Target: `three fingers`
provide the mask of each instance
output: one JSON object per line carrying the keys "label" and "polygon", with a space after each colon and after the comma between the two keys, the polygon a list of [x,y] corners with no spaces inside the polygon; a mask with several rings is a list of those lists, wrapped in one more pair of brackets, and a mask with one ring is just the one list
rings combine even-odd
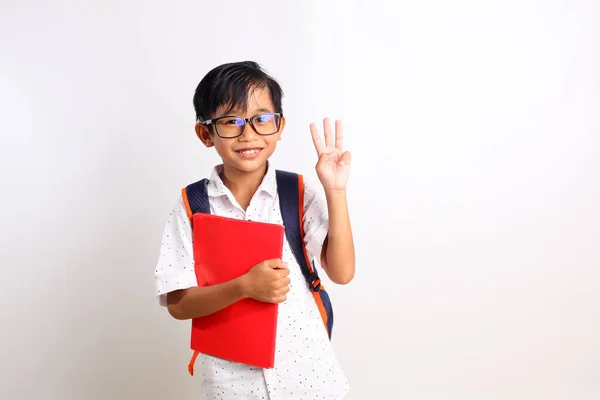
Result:
{"label": "three fingers", "polygon": [[335,121],[335,136],[332,130],[330,119],[325,117],[323,124],[324,140],[322,139],[319,131],[315,123],[310,123],[310,129],[314,145],[316,150],[319,155],[330,152],[335,148],[341,153],[343,153],[343,134],[342,123],[339,119]]}

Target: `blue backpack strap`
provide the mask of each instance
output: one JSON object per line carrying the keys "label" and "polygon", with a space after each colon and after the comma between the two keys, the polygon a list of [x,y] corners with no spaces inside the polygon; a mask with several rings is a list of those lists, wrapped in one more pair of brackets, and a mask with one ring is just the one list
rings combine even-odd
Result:
{"label": "blue backpack strap", "polygon": [[193,183],[182,189],[182,198],[189,218],[191,223],[194,213],[201,213],[210,214],[210,205],[207,190],[208,179],[202,179],[200,181]]}
{"label": "blue backpack strap", "polygon": [[311,291],[318,291],[320,288],[320,281],[315,270],[310,272],[304,252],[303,236],[299,210],[300,199],[299,196],[299,176],[293,173],[277,170],[276,173],[277,186],[280,206],[286,237],[296,260],[300,266]]}
{"label": "blue backpack strap", "polygon": [[333,311],[330,299],[320,280],[314,263],[309,258],[305,247],[303,227],[304,203],[304,184],[302,176],[294,173],[277,170],[276,175],[277,187],[282,218],[288,243],[314,297],[330,338],[332,333],[333,325]]}

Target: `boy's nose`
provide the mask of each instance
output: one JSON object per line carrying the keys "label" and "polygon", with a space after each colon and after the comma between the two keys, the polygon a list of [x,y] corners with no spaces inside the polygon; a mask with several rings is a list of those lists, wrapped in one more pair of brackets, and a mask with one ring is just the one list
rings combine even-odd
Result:
{"label": "boy's nose", "polygon": [[240,138],[242,140],[244,140],[249,141],[254,139],[259,136],[250,122],[247,122],[244,128],[244,130]]}

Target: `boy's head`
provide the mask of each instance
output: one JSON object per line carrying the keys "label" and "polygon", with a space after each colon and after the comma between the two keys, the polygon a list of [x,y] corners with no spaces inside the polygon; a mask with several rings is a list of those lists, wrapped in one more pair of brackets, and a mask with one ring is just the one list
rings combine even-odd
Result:
{"label": "boy's head", "polygon": [[196,130],[197,135],[208,148],[214,146],[226,165],[248,173],[263,166],[274,151],[285,124],[282,111],[282,90],[278,83],[255,62],[247,61],[225,64],[214,68],[203,78],[196,89],[193,101],[197,119]]}

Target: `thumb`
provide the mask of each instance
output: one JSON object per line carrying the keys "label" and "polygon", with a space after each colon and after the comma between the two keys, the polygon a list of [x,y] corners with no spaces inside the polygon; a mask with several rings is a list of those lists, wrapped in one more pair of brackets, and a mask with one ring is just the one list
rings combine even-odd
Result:
{"label": "thumb", "polygon": [[351,153],[347,151],[343,153],[340,160],[340,164],[345,165],[350,165],[351,163]]}
{"label": "thumb", "polygon": [[280,259],[273,259],[266,262],[267,266],[273,269],[283,268],[287,268],[287,266],[288,264],[281,261],[283,260]]}

